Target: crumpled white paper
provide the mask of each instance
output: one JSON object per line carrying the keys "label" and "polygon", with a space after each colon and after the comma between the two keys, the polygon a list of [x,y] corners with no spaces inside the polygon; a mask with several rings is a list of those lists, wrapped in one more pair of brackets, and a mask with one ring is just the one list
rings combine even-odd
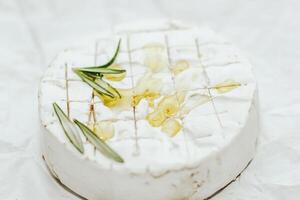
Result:
{"label": "crumpled white paper", "polygon": [[299,65],[300,51],[299,1],[291,0],[264,1],[258,0],[248,1],[226,0],[205,1],[199,0],[173,1],[169,0],[135,1],[100,0],[96,1],[70,0],[61,1],[57,0],[0,0],[0,125],[1,129],[0,138],[0,200],[70,200],[78,198],[65,190],[50,176],[43,162],[39,149],[40,130],[37,103],[37,91],[40,77],[47,66],[57,53],[65,48],[90,38],[96,37],[99,32],[110,29],[114,24],[145,18],[170,18],[184,20],[200,25],[208,25],[240,47],[253,63],[259,84],[261,120],[261,135],[256,157],[239,179],[213,198],[215,200],[251,200],[255,199],[268,200],[300,200],[300,69]]}

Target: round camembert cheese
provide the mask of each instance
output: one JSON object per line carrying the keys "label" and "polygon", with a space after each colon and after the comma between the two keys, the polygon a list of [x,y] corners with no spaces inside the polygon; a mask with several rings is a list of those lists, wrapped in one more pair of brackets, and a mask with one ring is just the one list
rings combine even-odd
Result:
{"label": "round camembert cheese", "polygon": [[[254,155],[258,131],[257,126],[256,83],[249,63],[236,48],[209,29],[183,25],[177,22],[163,21],[120,25],[111,33],[104,33],[92,43],[65,50],[55,59],[42,78],[39,93],[39,107],[41,122],[44,127],[43,140],[43,155],[51,173],[65,185],[79,195],[91,200],[198,200],[208,198],[236,178],[248,164]],[[99,151],[81,134],[84,150],[84,154],[77,151],[65,135],[52,106],[55,101],[70,119],[76,119],[84,123],[123,158],[124,162],[120,163],[106,157]],[[122,97],[113,99],[96,93],[73,72],[72,68],[97,66],[106,63],[114,55],[119,39],[121,43],[120,50],[115,61],[110,67],[127,71],[117,75],[107,74],[102,78],[119,91]]]}

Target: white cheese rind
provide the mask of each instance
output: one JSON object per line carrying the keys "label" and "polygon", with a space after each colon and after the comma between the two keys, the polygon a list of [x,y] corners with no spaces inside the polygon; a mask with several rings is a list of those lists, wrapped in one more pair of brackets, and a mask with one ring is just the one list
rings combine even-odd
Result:
{"label": "white cheese rind", "polygon": [[[145,119],[145,105],[141,104],[137,109],[137,121],[135,125],[133,115],[129,112],[115,113],[106,108],[99,102],[99,119],[120,119],[116,128],[117,135],[109,143],[125,160],[124,164],[115,163],[94,150],[91,144],[85,142],[85,154],[81,155],[73,147],[64,135],[52,110],[52,102],[57,102],[66,110],[65,104],[66,98],[65,94],[66,84],[64,80],[66,69],[70,79],[76,80],[69,87],[71,100],[82,100],[86,103],[70,102],[70,115],[87,123],[90,88],[80,83],[69,67],[63,66],[67,62],[73,66],[80,65],[94,65],[93,45],[79,52],[72,50],[62,53],[47,71],[41,83],[39,97],[41,121],[45,128],[43,143],[43,154],[47,164],[55,176],[65,185],[77,193],[89,199],[114,200],[150,200],[203,199],[211,195],[223,187],[237,176],[247,165],[254,155],[258,130],[257,125],[257,107],[255,99],[256,84],[251,71],[251,67],[238,51],[210,30],[186,27],[182,28],[174,22],[162,21],[164,22],[150,23],[145,28],[143,24],[124,26],[133,28],[129,31],[121,28],[116,28],[116,36],[111,39],[102,39],[107,43],[101,43],[103,50],[107,45],[109,52],[113,52],[118,37],[122,37],[122,41],[126,41],[126,35],[147,30],[136,37],[130,48],[140,48],[143,40],[162,40],[161,35],[156,36],[156,32],[165,31],[170,33],[169,42],[176,45],[170,52],[170,62],[185,58],[193,65],[187,70],[174,79],[174,83],[177,90],[199,90],[230,79],[240,82],[244,85],[225,94],[220,94],[212,90],[214,102],[209,102],[189,113],[183,124],[183,130],[176,137],[171,138],[156,128],[151,127]],[[201,36],[200,49],[203,54],[202,65],[206,67],[201,70],[195,50],[177,51],[177,47],[192,43],[191,36]],[[138,78],[144,69],[137,67],[134,72],[128,67],[127,71]],[[122,46],[118,62],[124,62],[127,58],[121,52],[127,50]],[[134,126],[138,128],[140,138],[136,147]],[[143,56],[136,53],[131,56],[138,62],[143,61]],[[199,75],[194,78],[195,84],[189,84],[195,70]],[[125,80],[124,87],[128,88],[132,83]],[[107,60],[108,56],[101,56],[101,62]],[[171,89],[166,85],[164,90],[167,94]],[[206,76],[210,79],[210,84],[204,81]],[[217,118],[214,109],[218,109]],[[167,83],[168,79],[164,77]]]}

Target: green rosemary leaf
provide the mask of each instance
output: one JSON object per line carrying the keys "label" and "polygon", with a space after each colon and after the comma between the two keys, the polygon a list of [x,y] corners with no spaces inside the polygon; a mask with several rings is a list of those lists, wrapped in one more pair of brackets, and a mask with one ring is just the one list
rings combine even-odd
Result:
{"label": "green rosemary leaf", "polygon": [[74,146],[80,153],[84,153],[84,148],[82,140],[78,131],[78,130],[74,124],[67,116],[58,105],[57,103],[53,103],[53,107],[56,114],[62,127],[64,131],[64,132],[70,141]]}
{"label": "green rosemary leaf", "polygon": [[84,72],[83,71],[81,72],[87,75],[87,76],[92,78],[93,80],[98,79],[103,77],[103,74],[98,73]]}
{"label": "green rosemary leaf", "polygon": [[119,97],[121,98],[121,96],[117,89],[112,86],[108,83],[101,79],[96,79],[95,82],[100,85],[104,88],[109,91],[111,91],[111,92],[114,96],[115,94]]}
{"label": "green rosemary leaf", "polygon": [[96,136],[96,134],[85,125],[79,121],[75,119],[74,118],[75,125],[76,123],[89,142],[91,142],[102,154],[111,159],[112,159],[117,162],[121,163],[125,162],[124,161],[120,155],[118,154],[101,139],[100,138]]}
{"label": "green rosemary leaf", "polygon": [[100,74],[120,74],[126,72],[126,70],[118,69],[102,68],[90,68],[92,69],[84,68],[75,68],[75,69],[85,73],[94,74],[95,74],[98,78]]}
{"label": "green rosemary leaf", "polygon": [[98,66],[87,67],[84,69],[88,69],[101,68],[106,68],[113,64],[115,60],[116,59],[119,52],[121,43],[121,39],[119,39],[118,45],[116,50],[113,56],[106,64]]}
{"label": "green rosemary leaf", "polygon": [[108,96],[112,98],[114,97],[114,94],[109,91],[107,86],[104,81],[100,82],[96,82],[92,77],[90,77],[84,73],[80,71],[77,69],[73,68],[73,71],[85,82],[90,86],[97,92],[104,95]]}

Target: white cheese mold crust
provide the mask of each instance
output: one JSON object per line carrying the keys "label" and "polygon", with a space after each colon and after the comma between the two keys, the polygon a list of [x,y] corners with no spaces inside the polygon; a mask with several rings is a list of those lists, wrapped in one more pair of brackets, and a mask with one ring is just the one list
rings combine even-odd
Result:
{"label": "white cheese mold crust", "polygon": [[[78,48],[71,48],[61,53],[49,67],[41,81],[39,93],[39,107],[41,122],[43,126],[43,155],[51,173],[65,185],[79,195],[92,200],[177,200],[184,199],[197,200],[209,197],[235,179],[254,157],[258,131],[258,119],[256,83],[252,73],[252,67],[235,47],[209,29],[183,25],[182,23],[163,20],[151,22],[139,22],[117,26],[113,33],[99,39],[94,43]],[[113,53],[119,38],[121,38],[121,49],[115,62],[127,71],[126,76],[121,82],[111,82],[115,87],[126,90],[134,87],[147,77],[151,70],[156,72],[151,76],[158,81],[161,95],[184,94],[185,98],[177,117],[182,127],[176,135],[171,137],[159,128],[152,127],[146,119],[152,108],[148,107],[146,101],[142,100],[134,109],[116,110],[104,106],[100,99],[93,97],[91,89],[72,72],[72,67],[85,66],[92,66],[106,62]],[[87,124],[92,120],[90,108],[93,104],[94,122],[103,120],[114,122],[114,136],[106,142],[126,161],[121,164],[107,158],[99,152],[82,136],[85,151],[82,155],[75,149],[64,134],[52,108],[52,102],[57,102],[70,118],[75,118]],[[153,102],[155,108],[159,103],[160,98]],[[158,49],[158,53],[148,49]]]}

